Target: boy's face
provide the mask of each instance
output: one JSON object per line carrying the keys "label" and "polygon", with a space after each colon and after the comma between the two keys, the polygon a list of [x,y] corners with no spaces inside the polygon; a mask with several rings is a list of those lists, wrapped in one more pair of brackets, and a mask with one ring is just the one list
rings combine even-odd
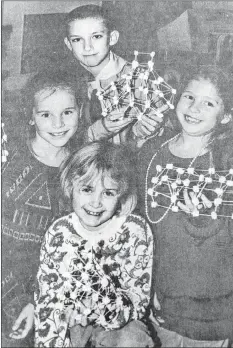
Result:
{"label": "boy's face", "polygon": [[78,124],[79,114],[78,109],[75,98],[72,94],[65,90],[59,90],[51,94],[51,91],[44,91],[35,97],[35,105],[33,109],[33,122],[35,126],[36,132],[36,138],[42,145],[46,142],[56,147],[61,147],[65,145],[74,134],[78,128]]}
{"label": "boy's face", "polygon": [[65,43],[72,52],[75,58],[85,67],[89,70],[96,70],[96,68],[100,68],[98,72],[106,65],[109,60],[109,54],[110,46],[114,45],[118,40],[119,33],[117,31],[113,31],[109,33],[103,22],[102,18],[86,18],[84,19],[79,19],[72,21],[69,25],[69,37],[65,39]]}

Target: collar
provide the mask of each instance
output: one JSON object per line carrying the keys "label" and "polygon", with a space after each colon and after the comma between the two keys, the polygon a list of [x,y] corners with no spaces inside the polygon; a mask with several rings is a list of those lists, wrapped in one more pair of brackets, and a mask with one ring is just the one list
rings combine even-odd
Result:
{"label": "collar", "polygon": [[93,90],[96,89],[98,90],[101,89],[101,81],[110,79],[112,77],[120,73],[126,63],[126,60],[118,56],[110,50],[110,59],[106,66],[102,69],[98,75],[96,76],[94,81],[88,82],[88,95],[90,96]]}

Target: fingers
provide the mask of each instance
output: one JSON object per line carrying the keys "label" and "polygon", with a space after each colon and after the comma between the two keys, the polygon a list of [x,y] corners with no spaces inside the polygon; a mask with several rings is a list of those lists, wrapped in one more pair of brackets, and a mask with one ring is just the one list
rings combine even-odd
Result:
{"label": "fingers", "polygon": [[12,333],[10,333],[9,337],[18,340],[16,339],[20,339],[23,337],[21,337],[23,329],[19,329],[17,330]]}
{"label": "fingers", "polygon": [[184,189],[183,193],[185,204],[180,202],[179,200],[177,204],[178,205],[180,209],[187,213],[190,213],[194,211],[195,209],[195,207],[188,193],[188,190],[186,189]]}
{"label": "fingers", "polygon": [[[199,213],[198,211],[204,208],[205,209],[211,208],[212,204],[212,202],[203,194],[199,195],[201,196],[196,196],[194,192],[190,192],[189,194],[187,189],[184,189],[184,198],[185,204],[184,204],[179,201],[178,201],[177,205],[178,205],[180,209],[187,213],[191,213],[194,215],[199,215]],[[202,201],[199,200],[201,199]]]}
{"label": "fingers", "polygon": [[179,208],[183,211],[187,213],[190,213],[190,209],[184,204],[179,201],[178,200],[177,204]]}
{"label": "fingers", "polygon": [[[28,304],[21,312],[14,324],[12,328],[13,332],[9,335],[10,337],[16,339],[20,339],[25,338],[31,329],[33,325],[34,317],[34,307],[32,304]],[[20,328],[22,325],[25,320],[25,326],[22,328]]]}
{"label": "fingers", "polygon": [[157,297],[156,291],[154,294],[154,298],[153,301],[155,309],[159,311],[160,309],[161,311],[161,307]]}
{"label": "fingers", "polygon": [[18,329],[22,323],[25,318],[26,318],[26,314],[24,310],[25,309],[23,309],[15,322],[12,328],[13,331],[19,330]]}
{"label": "fingers", "polygon": [[106,118],[105,121],[105,125],[109,132],[117,132],[119,131],[126,126],[132,122],[132,119],[120,119],[116,121],[115,122]]}
{"label": "fingers", "polygon": [[69,309],[66,311],[66,315],[68,319],[69,317],[69,326],[72,327],[76,324],[76,321],[77,311],[71,308],[67,308]]}
{"label": "fingers", "polygon": [[166,104],[162,105],[162,106],[157,108],[156,111],[156,112],[153,110],[150,111],[148,115],[151,117],[155,117],[159,119],[161,123],[162,121],[162,117],[160,117],[156,116],[156,113],[162,113],[169,109],[168,105]]}
{"label": "fingers", "polygon": [[209,208],[211,208],[212,204],[212,202],[208,199],[207,198],[203,193],[201,196],[201,197],[204,207]]}
{"label": "fingers", "polygon": [[[20,329],[15,332],[19,333],[17,335],[17,339],[21,339],[26,337],[31,329],[33,324],[33,320],[32,322],[28,320],[27,319],[26,324],[24,329]],[[14,338],[13,336],[12,338]]]}
{"label": "fingers", "polygon": [[166,104],[162,105],[159,109],[158,107],[157,112],[163,113],[164,112],[169,109],[169,106]]}
{"label": "fingers", "polygon": [[124,118],[125,111],[127,110],[128,106],[126,106],[124,107],[115,109],[111,111],[112,112],[107,115],[107,118],[112,121],[116,121],[116,120]]}
{"label": "fingers", "polygon": [[149,130],[147,127],[142,124],[140,124],[140,129],[141,129],[140,133],[143,133],[143,136],[150,136],[153,132],[153,130]]}
{"label": "fingers", "polygon": [[189,210],[189,211],[193,211],[192,210],[194,207],[192,202],[188,193],[188,190],[186,189],[184,189],[184,192],[183,192],[185,204]]}
{"label": "fingers", "polygon": [[140,122],[147,127],[149,128],[147,129],[154,128],[152,129],[157,128],[158,128],[159,125],[162,121],[162,119],[157,116],[153,114],[152,116],[151,114],[151,118],[149,115],[143,115],[141,118]]}
{"label": "fingers", "polygon": [[14,330],[9,336],[14,339],[21,339],[26,337],[31,329],[33,325],[33,318],[32,320],[28,319],[27,321],[26,319],[25,327],[21,329],[22,328],[15,329],[15,325],[14,328],[11,329]]}

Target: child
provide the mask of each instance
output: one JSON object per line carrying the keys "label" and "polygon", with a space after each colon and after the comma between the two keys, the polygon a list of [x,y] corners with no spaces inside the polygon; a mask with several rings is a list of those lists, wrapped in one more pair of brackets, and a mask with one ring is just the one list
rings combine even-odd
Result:
{"label": "child", "polygon": [[[42,246],[38,276],[39,290],[36,294],[36,346],[51,347],[84,346],[91,341],[94,346],[135,346],[139,347],[154,346],[142,322],[136,322],[144,316],[150,297],[151,271],[153,255],[153,240],[149,226],[141,217],[131,214],[136,204],[136,195],[134,159],[131,152],[127,147],[106,142],[93,142],[72,154],[64,163],[61,172],[61,184],[65,195],[70,199],[74,212],[54,222],[47,232]],[[70,320],[70,314],[76,321],[76,326],[72,329],[74,320]],[[130,329],[134,331],[134,335],[128,336]]]}
{"label": "child", "polygon": [[[28,134],[20,124],[14,125],[18,128],[18,132],[22,137],[22,141],[16,143],[16,148],[8,162],[3,168],[2,191],[3,202],[2,211],[2,340],[3,347],[31,347],[33,343],[32,337],[23,340],[32,326],[33,318],[33,305],[27,303],[32,302],[34,275],[39,263],[39,250],[45,232],[54,219],[60,215],[62,206],[60,205],[58,167],[70,152],[71,139],[76,136],[79,123],[79,116],[80,108],[79,95],[73,88],[71,82],[67,82],[66,77],[61,75],[57,72],[53,75],[46,72],[37,75],[30,80],[22,95],[24,105]],[[22,124],[26,123],[22,119]]]}
{"label": "child", "polygon": [[232,190],[233,158],[232,146],[233,136],[233,127],[230,113],[232,100],[232,90],[228,77],[221,70],[211,67],[203,67],[188,78],[176,108],[176,113],[180,126],[180,132],[166,137],[162,146],[158,146],[158,139],[150,140],[145,144],[140,156],[141,168],[141,188],[146,176],[146,216],[152,224],[156,240],[156,249],[154,274],[156,281],[154,286],[161,306],[161,315],[165,322],[163,327],[156,327],[163,347],[228,347],[228,339],[233,339],[233,231],[232,208],[233,194]]}
{"label": "child", "polygon": [[95,92],[101,88],[105,88],[118,79],[124,74],[129,73],[129,68],[126,61],[112,52],[111,49],[117,42],[119,37],[119,33],[116,28],[115,22],[108,12],[101,7],[96,5],[85,5],[76,8],[69,13],[66,20],[67,31],[65,39],[65,44],[72,53],[74,57],[81,65],[86,70],[90,73],[88,85],[88,97],[91,102],[90,108],[86,107],[86,119],[88,131],[87,138],[89,141],[98,140],[102,138],[111,138],[116,143],[129,141],[133,138],[138,140],[149,136],[157,130],[161,119],[155,115],[143,115],[141,121],[133,124],[129,117],[122,118],[124,111],[112,113],[106,117],[101,117],[102,112],[100,103]]}

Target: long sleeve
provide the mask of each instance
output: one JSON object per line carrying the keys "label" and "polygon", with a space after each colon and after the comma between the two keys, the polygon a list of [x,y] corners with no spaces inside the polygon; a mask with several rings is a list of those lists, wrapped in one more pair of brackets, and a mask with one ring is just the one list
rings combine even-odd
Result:
{"label": "long sleeve", "polygon": [[64,347],[69,346],[68,340],[66,337],[67,323],[64,319],[63,321],[61,304],[59,302],[59,290],[61,290],[64,284],[64,279],[63,274],[67,271],[63,260],[66,252],[61,252],[59,247],[62,245],[64,239],[62,233],[56,233],[52,226],[47,232],[41,249],[40,262],[39,270],[37,275],[38,287],[37,291],[35,294],[35,328],[36,326],[35,335],[35,343],[36,347],[40,347],[43,343],[43,347]]}
{"label": "long sleeve", "polygon": [[133,313],[132,315],[133,319],[138,319],[142,318],[150,301],[151,280],[152,274],[153,252],[153,238],[151,230],[148,224],[140,217],[132,214],[128,220],[128,226],[125,233],[129,232],[129,239],[127,244],[129,245],[129,254],[123,268],[121,275],[121,283],[124,290],[125,288],[133,304]]}

